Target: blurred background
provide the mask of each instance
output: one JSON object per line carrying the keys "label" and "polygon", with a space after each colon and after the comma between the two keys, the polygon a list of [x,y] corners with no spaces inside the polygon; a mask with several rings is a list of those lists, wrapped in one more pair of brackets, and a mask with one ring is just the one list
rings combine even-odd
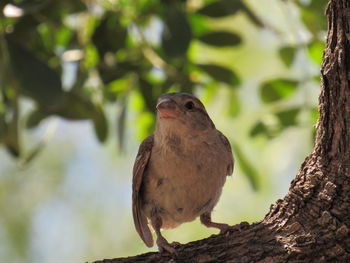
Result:
{"label": "blurred background", "polygon": [[[157,249],[149,249],[144,245],[134,229],[131,211],[131,187],[133,162],[140,142],[153,131],[156,99],[162,93],[180,91],[193,93],[201,99],[218,128],[230,139],[236,161],[234,176],[228,178],[220,201],[213,214],[214,221],[236,224],[242,221],[254,222],[263,218],[272,203],[286,194],[290,183],[305,157],[312,149],[317,117],[317,99],[320,84],[319,72],[327,26],[324,13],[327,0],[61,0],[0,0],[0,262],[90,262],[98,259],[128,256]],[[198,220],[164,232],[169,241],[187,242],[206,237],[218,232],[200,225]]]}

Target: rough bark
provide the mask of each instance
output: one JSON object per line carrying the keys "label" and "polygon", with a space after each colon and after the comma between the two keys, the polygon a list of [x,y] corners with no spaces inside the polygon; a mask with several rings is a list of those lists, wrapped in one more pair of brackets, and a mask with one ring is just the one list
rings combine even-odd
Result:
{"label": "rough bark", "polygon": [[210,262],[257,262],[261,263],[276,262],[350,262],[350,113],[350,6],[350,0],[330,0],[326,13],[329,23],[328,30],[327,45],[323,58],[321,73],[321,92],[319,100],[320,117],[317,127],[317,133],[314,151],[307,157],[302,165],[298,174],[292,182],[288,193],[283,199],[276,202],[262,221],[250,225],[245,222],[235,226],[228,232],[222,235],[214,235],[209,238],[189,243],[178,247],[178,257],[173,257],[167,254],[149,253],[133,257],[98,261],[97,262]]}

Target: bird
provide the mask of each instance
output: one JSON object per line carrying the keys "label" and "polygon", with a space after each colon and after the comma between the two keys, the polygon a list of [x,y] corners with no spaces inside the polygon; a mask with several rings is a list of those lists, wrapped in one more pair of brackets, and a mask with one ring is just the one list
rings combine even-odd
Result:
{"label": "bird", "polygon": [[152,247],[154,242],[150,226],[157,235],[156,243],[160,252],[168,252],[172,254],[177,254],[176,249],[178,242],[169,243],[162,235],[161,230],[174,228],[183,223],[192,221],[199,217],[203,225],[220,229],[221,234],[230,228],[228,224],[212,222],[211,214],[221,195],[227,176],[232,175],[234,167],[234,159],[229,141],[215,126],[201,101],[190,93],[163,93],[158,99],[156,106],[157,113],[154,133],[145,139],[140,145],[133,168],[132,191],[132,211],[135,228],[141,238],[148,247]]}

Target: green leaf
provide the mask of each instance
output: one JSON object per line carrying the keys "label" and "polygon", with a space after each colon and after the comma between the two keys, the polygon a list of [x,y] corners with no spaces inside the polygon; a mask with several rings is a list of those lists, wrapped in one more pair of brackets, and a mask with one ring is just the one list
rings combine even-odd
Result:
{"label": "green leaf", "polygon": [[255,191],[258,190],[259,186],[259,177],[258,173],[251,163],[247,158],[247,157],[243,152],[238,144],[230,142],[232,143],[233,149],[235,159],[242,171],[245,175],[249,181],[252,187]]}
{"label": "green leaf", "polygon": [[117,121],[117,126],[118,142],[120,151],[123,151],[124,147],[124,139],[125,129],[126,111],[127,109],[125,99],[122,103],[122,108],[119,114]]}
{"label": "green leaf", "polygon": [[138,75],[140,71],[141,62],[140,64],[138,61],[127,61],[123,62],[119,62],[118,64],[111,66],[101,63],[98,66],[98,70],[101,78],[104,84],[107,84],[113,81],[120,79],[129,73],[136,72]]}
{"label": "green leaf", "polygon": [[263,123],[264,122],[258,121],[253,127],[250,132],[250,136],[253,137],[260,135],[266,135],[268,134],[268,130],[267,126]]}
{"label": "green leaf", "polygon": [[162,34],[162,47],[166,55],[173,57],[182,56],[186,54],[187,50],[192,39],[192,30],[185,13],[183,12],[177,7],[174,5],[166,9],[165,15],[165,19],[164,17],[165,23],[164,28]]}
{"label": "green leaf", "polygon": [[278,118],[280,122],[283,127],[287,127],[292,126],[297,124],[297,118],[299,111],[300,113],[300,108],[291,108],[291,109],[280,111],[276,113],[276,117]]}
{"label": "green leaf", "polygon": [[226,83],[230,85],[236,86],[240,84],[240,80],[236,74],[236,73],[229,69],[221,66],[210,64],[197,64],[198,67],[209,75],[216,80],[219,81]]}
{"label": "green leaf", "polygon": [[0,114],[0,142],[1,144],[4,140],[4,138],[6,135],[7,128],[7,124],[5,118],[5,114],[1,113]]}
{"label": "green leaf", "polygon": [[98,51],[101,58],[103,58],[103,55],[107,52],[115,52],[120,49],[124,47],[126,42],[127,32],[125,28],[121,24],[119,20],[120,14],[113,12],[107,12],[102,19],[100,23],[95,30],[92,37],[93,42],[97,48]]}
{"label": "green leaf", "polygon": [[240,111],[240,102],[239,97],[237,93],[237,90],[231,88],[229,97],[230,97],[228,108],[228,112],[231,117],[234,117],[238,115]]}
{"label": "green leaf", "polygon": [[13,31],[10,35],[12,40],[18,43],[19,43],[24,47],[29,49],[32,51],[37,51],[38,49],[42,51],[44,48],[40,35],[37,29],[38,26],[39,28],[40,22],[31,15],[27,15],[17,19],[17,21],[13,27]]}
{"label": "green leaf", "polygon": [[49,17],[52,22],[53,19],[57,21],[62,21],[62,15],[66,13],[71,14],[86,11],[87,7],[85,3],[83,1],[79,0],[59,0],[61,1],[44,0],[49,4],[46,4],[44,8],[40,11],[41,15],[45,15],[45,17]]}
{"label": "green leaf", "polygon": [[93,118],[93,122],[96,136],[101,143],[105,142],[108,136],[108,122],[106,117],[102,109],[98,109],[95,116]]}
{"label": "green leaf", "polygon": [[320,41],[316,41],[311,43],[308,45],[308,53],[310,58],[315,62],[320,65],[322,62],[323,52],[325,48],[325,43]]}
{"label": "green leaf", "polygon": [[272,124],[268,125],[262,121],[257,121],[250,131],[250,136],[253,137],[261,136],[265,136],[269,139],[273,138],[277,136],[281,133],[282,130],[279,124],[279,123]]}
{"label": "green leaf", "polygon": [[96,67],[98,64],[100,59],[99,56],[98,51],[94,45],[86,45],[84,53],[85,53],[84,60],[84,67],[88,68],[86,69],[91,69]]}
{"label": "green leaf", "polygon": [[30,129],[36,127],[42,120],[48,116],[48,115],[41,110],[36,110],[38,109],[34,110],[29,114],[29,115],[26,122],[26,127]]}
{"label": "green leaf", "polygon": [[92,120],[94,125],[95,131],[97,137],[100,142],[105,142],[108,136],[108,123],[105,115],[102,108],[98,106],[91,102],[88,98],[77,92],[72,91],[65,93],[63,103],[57,107],[53,113],[58,115],[64,118],[72,120],[81,120],[88,119]]}
{"label": "green leaf", "polygon": [[263,102],[268,103],[274,102],[283,99],[290,97],[296,90],[297,84],[298,86],[298,81],[287,79],[275,79],[267,82],[262,85],[260,93]]}
{"label": "green leaf", "polygon": [[75,120],[92,119],[96,117],[99,113],[95,105],[87,98],[78,93],[73,92],[69,92],[64,95],[63,103],[57,107],[53,113],[70,120]]}
{"label": "green leaf", "polygon": [[6,148],[11,155],[15,157],[19,157],[21,152],[20,150],[19,133],[19,126],[18,128],[19,120],[19,114],[18,103],[17,98],[12,102],[13,104],[13,113],[10,119],[9,120],[5,120],[5,133],[3,138],[3,142]]}
{"label": "green leaf", "polygon": [[153,95],[153,85],[145,79],[143,78],[139,78],[139,88],[143,98],[146,106],[149,111],[155,113],[156,107],[157,97],[156,99]]}
{"label": "green leaf", "polygon": [[319,118],[319,113],[318,108],[314,107],[316,108],[312,108],[310,111],[311,117],[311,122],[314,124],[316,124]]}
{"label": "green leaf", "polygon": [[210,27],[208,26],[207,19],[204,17],[200,15],[196,14],[191,14],[189,17],[190,22],[192,30],[194,35],[201,35],[209,31],[211,31]]}
{"label": "green leaf", "polygon": [[242,6],[241,1],[235,0],[230,0],[228,1],[218,1],[210,3],[197,11],[199,14],[214,18],[224,17],[226,16],[233,15],[242,8]]}
{"label": "green leaf", "polygon": [[[301,8],[301,16],[304,23],[310,31],[312,33],[317,37],[319,35],[320,31],[326,31],[327,27],[327,18],[326,20],[324,16],[320,15],[321,14],[319,11],[313,10],[309,8]],[[322,5],[323,4],[319,3],[317,5],[322,6]],[[321,1],[317,0],[317,2]]]}
{"label": "green leaf", "polygon": [[66,47],[73,36],[73,31],[67,27],[63,25],[57,30],[55,37],[55,39],[56,45]]}
{"label": "green leaf", "polygon": [[241,42],[241,37],[237,34],[230,32],[222,31],[219,31],[215,32],[207,33],[198,37],[199,38],[197,39],[206,44],[219,47],[234,46],[239,45]]}
{"label": "green leaf", "polygon": [[292,64],[294,60],[296,52],[297,51],[295,47],[291,46],[286,46],[279,49],[279,55],[282,60],[287,67],[290,67]]}
{"label": "green leaf", "polygon": [[320,84],[321,80],[321,78],[319,74],[317,75],[316,75],[312,77],[313,81],[314,81],[318,84]]}
{"label": "green leaf", "polygon": [[39,104],[48,108],[55,106],[62,101],[63,93],[60,76],[44,62],[38,59],[30,52],[21,47],[18,43],[12,41],[7,38],[7,44],[13,69],[20,82],[22,92],[26,95],[36,100]]}

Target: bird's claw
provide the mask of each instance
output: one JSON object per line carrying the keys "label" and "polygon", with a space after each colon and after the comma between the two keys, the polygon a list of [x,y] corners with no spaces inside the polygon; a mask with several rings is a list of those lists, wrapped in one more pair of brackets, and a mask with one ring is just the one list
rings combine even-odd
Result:
{"label": "bird's claw", "polygon": [[160,253],[164,253],[166,251],[173,255],[175,255],[177,256],[178,254],[175,248],[175,247],[180,245],[180,243],[178,242],[173,242],[170,244],[163,238],[158,238],[157,241],[157,245]]}
{"label": "bird's claw", "polygon": [[224,234],[225,233],[231,228],[230,225],[226,224],[220,224],[220,226],[218,227],[220,230],[220,234]]}

